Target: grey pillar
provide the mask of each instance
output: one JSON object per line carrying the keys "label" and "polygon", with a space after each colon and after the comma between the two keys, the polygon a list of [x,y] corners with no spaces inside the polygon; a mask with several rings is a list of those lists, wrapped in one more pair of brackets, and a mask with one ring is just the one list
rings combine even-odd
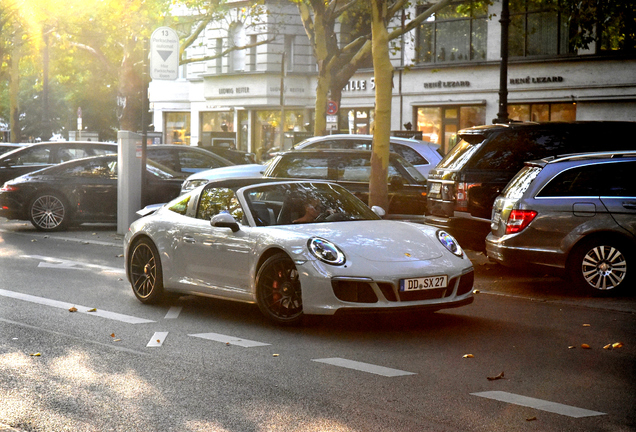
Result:
{"label": "grey pillar", "polygon": [[134,213],[141,208],[142,178],[141,168],[142,164],[141,153],[142,136],[133,132],[123,131],[118,131],[118,185],[117,230],[118,234],[125,234],[130,224],[139,217]]}

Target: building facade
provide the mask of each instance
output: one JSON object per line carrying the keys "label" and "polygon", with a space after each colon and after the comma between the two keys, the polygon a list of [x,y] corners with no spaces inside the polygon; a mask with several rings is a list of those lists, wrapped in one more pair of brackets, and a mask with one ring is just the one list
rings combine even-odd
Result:
{"label": "building facade", "polygon": [[[249,47],[218,58],[182,66],[178,81],[153,81],[150,86],[150,99],[156,131],[161,132],[165,143],[208,146],[231,138],[239,149],[253,152],[263,160],[270,149],[286,149],[312,129],[313,122],[317,67],[296,7],[290,1],[266,1],[267,12],[258,23],[240,15],[241,1],[228,15],[229,27],[205,31],[196,47],[187,49],[189,58],[222,52],[232,45]],[[498,114],[501,49],[501,2],[483,7],[483,2],[453,3],[395,42],[398,47],[392,59],[394,67],[392,131],[421,131],[423,139],[441,144],[445,151],[453,144],[453,136],[460,128],[492,123]],[[508,73],[508,111],[511,119],[530,121],[618,120],[636,121],[636,56],[632,46],[621,47],[620,23],[599,32],[599,37],[584,50],[571,45],[573,20],[555,10],[542,6],[546,1],[510,0],[511,13]],[[374,89],[373,69],[359,69],[343,90],[341,102],[330,120],[338,120],[333,132],[348,133],[371,133],[373,125]],[[626,6],[634,21],[634,6],[631,1],[611,0]],[[283,60],[286,72],[281,73]]]}

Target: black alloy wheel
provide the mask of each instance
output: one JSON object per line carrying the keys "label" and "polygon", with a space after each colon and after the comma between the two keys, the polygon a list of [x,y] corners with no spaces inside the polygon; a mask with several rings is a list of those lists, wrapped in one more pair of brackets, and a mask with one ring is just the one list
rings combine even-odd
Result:
{"label": "black alloy wheel", "polygon": [[627,287],[634,271],[629,246],[623,242],[612,240],[594,239],[580,244],[572,253],[569,263],[569,270],[572,278],[579,286],[596,295],[612,294]]}
{"label": "black alloy wheel", "polygon": [[301,286],[297,270],[291,258],[283,253],[277,253],[266,260],[259,270],[256,279],[256,287],[257,303],[261,311],[267,318],[280,325],[294,325],[300,323],[304,317],[302,303]]}
{"label": "black alloy wheel", "polygon": [[65,229],[68,226],[70,217],[69,212],[69,207],[66,203],[66,200],[56,193],[48,192],[39,194],[32,200],[29,209],[29,218],[34,227],[41,231],[56,231]]}
{"label": "black alloy wheel", "polygon": [[130,279],[133,291],[138,300],[146,304],[156,303],[160,301],[164,293],[163,284],[162,269],[158,251],[152,242],[149,239],[143,238],[134,243],[134,244],[129,250],[129,265]]}

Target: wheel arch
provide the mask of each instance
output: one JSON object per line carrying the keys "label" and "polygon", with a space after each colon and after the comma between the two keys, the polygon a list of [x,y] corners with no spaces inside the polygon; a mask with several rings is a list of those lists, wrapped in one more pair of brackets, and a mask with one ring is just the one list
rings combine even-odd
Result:
{"label": "wheel arch", "polygon": [[260,256],[256,265],[254,269],[254,281],[260,269],[265,261],[272,256],[279,253],[283,253],[288,256],[290,255],[281,247],[275,246],[276,247],[271,247],[263,252]]}
{"label": "wheel arch", "polygon": [[574,243],[571,246],[567,252],[566,265],[567,269],[571,263],[573,252],[586,243],[598,242],[603,240],[608,241],[613,241],[630,244],[634,247],[636,247],[636,239],[622,233],[615,231],[596,231],[580,238]]}

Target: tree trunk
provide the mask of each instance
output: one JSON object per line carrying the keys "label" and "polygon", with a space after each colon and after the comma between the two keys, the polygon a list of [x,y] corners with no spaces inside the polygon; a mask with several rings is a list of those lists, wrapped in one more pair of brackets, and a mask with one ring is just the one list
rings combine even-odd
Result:
{"label": "tree trunk", "polygon": [[371,162],[371,172],[369,198],[369,206],[379,206],[388,212],[388,178],[389,148],[391,124],[391,110],[393,66],[390,61],[389,44],[389,37],[386,25],[387,5],[385,0],[372,0],[372,51],[375,81],[375,119],[373,127],[373,138]]}
{"label": "tree trunk", "polygon": [[142,80],[138,72],[135,67],[135,57],[134,53],[135,45],[135,41],[129,38],[124,49],[124,54],[120,70],[119,83],[119,95],[121,114],[119,121],[121,130],[136,132],[141,130],[142,91],[147,91],[147,89],[142,89]]}

